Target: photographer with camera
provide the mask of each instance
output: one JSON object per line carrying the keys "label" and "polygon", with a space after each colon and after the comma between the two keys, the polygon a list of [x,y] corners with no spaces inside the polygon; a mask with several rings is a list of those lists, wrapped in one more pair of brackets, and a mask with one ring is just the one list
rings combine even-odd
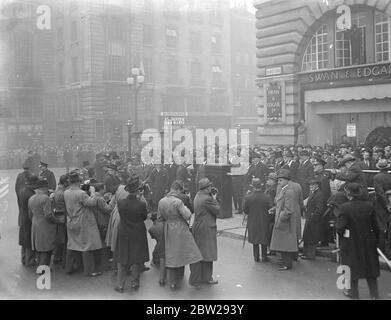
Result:
{"label": "photographer with camera", "polygon": [[213,270],[213,261],[217,261],[217,229],[216,220],[218,213],[219,215],[220,207],[217,198],[218,189],[214,188],[212,183],[206,178],[204,178],[199,181],[199,190],[196,195],[194,201],[194,208],[195,214],[194,223],[192,229],[193,235],[197,245],[203,257],[203,260],[194,264],[190,265],[191,273],[189,280],[190,285],[197,287],[204,283],[213,285],[219,283],[212,278]]}

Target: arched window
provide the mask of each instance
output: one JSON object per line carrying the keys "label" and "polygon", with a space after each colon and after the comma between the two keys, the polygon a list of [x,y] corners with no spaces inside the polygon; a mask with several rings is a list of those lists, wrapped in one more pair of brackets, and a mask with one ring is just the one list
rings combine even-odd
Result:
{"label": "arched window", "polygon": [[375,17],[375,50],[376,62],[383,62],[390,61],[390,43],[391,31],[390,33],[391,27],[391,18],[388,16],[380,12],[376,12]]}
{"label": "arched window", "polygon": [[327,32],[327,28],[324,24],[313,36],[309,42],[306,49],[303,57],[302,66],[302,71],[319,70],[328,68],[328,47]]}

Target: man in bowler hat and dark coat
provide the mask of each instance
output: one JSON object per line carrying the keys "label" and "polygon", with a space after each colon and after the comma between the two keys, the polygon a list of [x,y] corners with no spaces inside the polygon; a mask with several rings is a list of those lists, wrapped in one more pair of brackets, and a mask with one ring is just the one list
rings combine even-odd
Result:
{"label": "man in bowler hat and dark coat", "polygon": [[379,298],[377,283],[377,278],[380,274],[380,267],[377,249],[379,238],[379,231],[374,211],[374,207],[371,201],[366,201],[364,196],[363,187],[357,183],[346,183],[345,190],[349,201],[341,205],[341,211],[337,218],[336,229],[340,237],[341,260],[341,264],[349,266],[351,279],[351,289],[343,293],[353,299],[359,299],[358,283],[359,279],[366,278],[371,296],[374,300]]}
{"label": "man in bowler hat and dark coat", "polygon": [[220,211],[220,207],[218,201],[216,200],[217,194],[212,191],[212,184],[208,178],[204,178],[199,181],[199,190],[196,195],[194,201],[194,206],[195,216],[192,230],[195,241],[202,255],[203,259],[202,261],[190,265],[191,273],[189,280],[190,285],[198,286],[203,283],[212,284],[218,284],[217,280],[214,280],[212,276],[213,272],[213,261],[217,261],[217,229],[216,218]]}
{"label": "man in bowler hat and dark coat", "polygon": [[256,262],[260,262],[260,250],[259,245],[261,245],[262,262],[268,261],[267,254],[267,248],[269,237],[269,210],[273,205],[273,200],[262,191],[262,183],[260,179],[254,177],[252,184],[253,192],[246,196],[244,200],[244,213],[248,215],[247,225],[248,229],[248,242],[253,245],[253,255]]}
{"label": "man in bowler hat and dark coat", "polygon": [[143,264],[149,260],[149,253],[147,237],[147,232],[144,221],[147,219],[147,206],[145,201],[140,200],[143,191],[138,177],[133,177],[128,180],[125,190],[130,194],[126,198],[118,200],[117,206],[120,218],[118,233],[117,245],[115,251],[115,258],[118,264],[117,283],[115,290],[121,293],[124,292],[124,288],[127,271],[130,266],[131,272],[131,288],[137,290],[140,285],[140,275]]}

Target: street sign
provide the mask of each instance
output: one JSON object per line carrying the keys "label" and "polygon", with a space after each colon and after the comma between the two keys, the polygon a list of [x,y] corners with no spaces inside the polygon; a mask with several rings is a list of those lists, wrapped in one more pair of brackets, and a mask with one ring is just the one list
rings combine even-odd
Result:
{"label": "street sign", "polygon": [[356,124],[354,123],[347,123],[346,130],[346,136],[349,137],[356,137]]}

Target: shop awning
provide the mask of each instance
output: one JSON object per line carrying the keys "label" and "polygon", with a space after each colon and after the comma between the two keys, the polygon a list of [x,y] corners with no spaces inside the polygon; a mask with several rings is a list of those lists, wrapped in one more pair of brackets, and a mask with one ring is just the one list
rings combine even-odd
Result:
{"label": "shop awning", "polygon": [[380,85],[357,86],[353,87],[333,88],[327,89],[309,90],[305,92],[305,103],[320,102],[343,101],[360,100],[365,100],[380,99],[391,98],[391,84],[378,84]]}

